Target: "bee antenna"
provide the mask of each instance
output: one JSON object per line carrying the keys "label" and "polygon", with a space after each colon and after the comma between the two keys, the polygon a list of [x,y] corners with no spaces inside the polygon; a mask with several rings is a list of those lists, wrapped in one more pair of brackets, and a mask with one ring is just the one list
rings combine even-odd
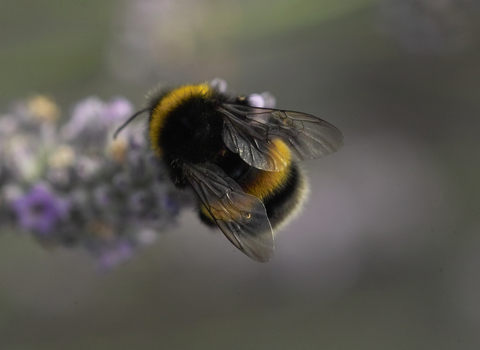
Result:
{"label": "bee antenna", "polygon": [[116,130],[113,136],[114,139],[117,139],[116,138],[121,131],[134,119],[139,115],[144,113],[150,110],[150,108],[148,107],[139,111],[138,111],[134,114],[125,122]]}

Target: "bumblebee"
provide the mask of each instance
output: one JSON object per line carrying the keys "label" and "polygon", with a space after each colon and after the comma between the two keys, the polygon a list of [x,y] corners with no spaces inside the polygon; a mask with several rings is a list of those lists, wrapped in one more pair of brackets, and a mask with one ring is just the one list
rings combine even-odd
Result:
{"label": "bumblebee", "polygon": [[318,158],[339,150],[343,144],[343,135],[336,127],[321,119],[308,114],[286,110],[254,107],[246,96],[233,96],[207,84],[182,86],[157,92],[152,95],[146,108],[136,113],[119,128],[115,135],[140,113],[148,112],[148,136],[154,154],[163,162],[172,181],[179,188],[192,187],[198,196],[198,211],[201,221],[209,226],[218,227],[237,248],[255,261],[266,262],[271,259],[274,249],[274,230],[293,216],[305,198],[307,187],[306,179],[297,161]]}

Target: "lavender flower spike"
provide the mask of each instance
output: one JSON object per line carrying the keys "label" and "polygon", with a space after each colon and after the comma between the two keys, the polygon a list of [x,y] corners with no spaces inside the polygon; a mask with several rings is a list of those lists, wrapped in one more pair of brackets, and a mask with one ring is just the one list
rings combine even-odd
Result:
{"label": "lavender flower spike", "polygon": [[[0,116],[0,227],[8,222],[32,234],[36,239],[50,247],[82,247],[95,257],[101,270],[109,270],[131,258],[141,249],[156,241],[156,234],[170,230],[182,210],[194,201],[191,192],[178,190],[165,175],[165,170],[151,150],[145,135],[145,126],[133,122],[114,140],[113,135],[119,126],[134,113],[134,107],[126,98],[118,97],[106,102],[96,97],[91,97],[81,100],[72,110],[71,116],[60,125],[62,109],[58,107],[52,99],[41,96],[35,96],[14,104],[15,108]],[[273,107],[275,100],[269,93],[248,97],[264,107]],[[222,91],[226,88],[226,82],[217,78],[211,84]]]}

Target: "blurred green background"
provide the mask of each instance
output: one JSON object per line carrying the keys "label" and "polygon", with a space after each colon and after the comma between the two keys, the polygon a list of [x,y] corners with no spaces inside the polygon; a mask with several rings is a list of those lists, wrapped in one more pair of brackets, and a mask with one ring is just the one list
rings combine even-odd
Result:
{"label": "blurred green background", "polygon": [[0,236],[0,349],[447,349],[475,349],[480,347],[480,165],[478,153],[480,146],[480,5],[475,0],[320,0],[314,1],[258,0],[190,1],[150,0],[16,1],[0,1],[0,104],[5,112],[13,100],[38,92],[53,95],[64,111],[86,96],[97,95],[105,99],[122,94],[141,107],[145,93],[160,80],[175,84],[224,78],[232,90],[239,93],[270,91],[277,99],[277,107],[311,113],[327,120],[343,130],[347,144],[338,154],[304,164],[312,186],[309,202],[300,216],[277,235],[275,258],[269,264],[258,264],[245,257],[222,236],[201,227],[194,213],[185,213],[178,228],[113,272],[99,275],[89,254],[78,250],[45,251],[28,236],[7,232]]}

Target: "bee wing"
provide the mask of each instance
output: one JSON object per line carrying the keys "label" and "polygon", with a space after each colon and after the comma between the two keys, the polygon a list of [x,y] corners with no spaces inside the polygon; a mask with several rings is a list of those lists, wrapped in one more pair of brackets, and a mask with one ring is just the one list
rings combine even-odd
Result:
{"label": "bee wing", "polygon": [[225,117],[224,121],[223,140],[225,144],[232,152],[237,153],[249,165],[259,169],[270,171],[282,171],[287,167],[288,161],[276,148],[270,141],[267,134],[268,128],[262,124],[249,122],[245,115],[241,114],[231,105],[224,105],[221,111]]}
{"label": "bee wing", "polygon": [[274,251],[273,232],[263,202],[255,196],[243,192],[242,188],[220,168],[212,164],[207,163],[199,165],[184,165],[186,176],[207,210],[228,239],[241,251],[254,260],[261,262],[266,262],[270,260]]}
{"label": "bee wing", "polygon": [[339,150],[343,145],[344,139],[342,133],[336,127],[321,119],[311,115],[299,112],[231,104],[223,104],[220,110],[225,117],[225,126],[223,134],[223,139],[227,147],[233,152],[237,153],[248,164],[259,169],[270,171],[281,171],[287,166],[288,162],[275,147],[271,141],[277,138],[282,139],[290,151],[293,160],[303,160],[319,158]]}

